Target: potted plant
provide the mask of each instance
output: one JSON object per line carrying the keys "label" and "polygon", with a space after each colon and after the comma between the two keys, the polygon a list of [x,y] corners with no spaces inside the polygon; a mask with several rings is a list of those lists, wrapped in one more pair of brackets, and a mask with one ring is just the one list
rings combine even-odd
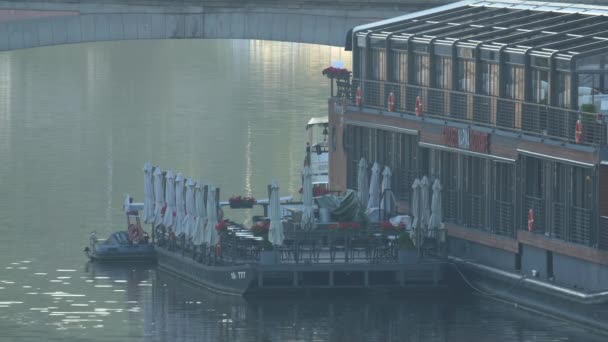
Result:
{"label": "potted plant", "polygon": [[408,232],[404,231],[399,235],[398,248],[399,246],[398,253],[398,262],[404,264],[410,264],[417,263],[418,259],[418,252],[416,247]]}
{"label": "potted plant", "polygon": [[237,208],[252,208],[253,206],[256,202],[255,198],[250,196],[234,196],[230,198],[229,197],[229,202],[230,208],[234,209]]}
{"label": "potted plant", "polygon": [[256,222],[252,225],[250,229],[254,236],[263,237],[265,236],[267,239],[267,235],[269,230],[269,220],[263,219],[265,220],[260,220]]}

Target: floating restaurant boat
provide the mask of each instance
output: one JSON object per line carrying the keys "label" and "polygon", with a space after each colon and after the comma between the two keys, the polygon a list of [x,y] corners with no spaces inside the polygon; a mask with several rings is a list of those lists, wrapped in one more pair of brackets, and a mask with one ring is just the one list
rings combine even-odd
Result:
{"label": "floating restaurant boat", "polygon": [[[172,171],[163,172],[159,167],[145,167],[145,189],[144,219],[153,225],[155,249],[159,266],[162,270],[201,286],[221,293],[238,295],[262,293],[269,291],[287,291],[349,289],[364,290],[378,288],[398,290],[404,289],[425,291],[445,289],[444,262],[438,258],[415,248],[405,225],[398,222],[393,225],[387,222],[359,223],[361,205],[357,192],[347,191],[340,196],[330,195],[325,192],[317,193],[317,205],[313,204],[314,189],[326,189],[327,176],[322,165],[327,157],[327,118],[318,118],[309,122],[307,129],[320,125],[323,129],[322,144],[307,144],[303,181],[302,202],[294,202],[291,196],[280,197],[278,184],[268,185],[268,199],[257,200],[249,196],[236,196],[227,201],[220,201],[220,190],[212,185],[175,175]],[[222,206],[229,206],[234,209],[258,207],[263,209],[263,215],[255,216],[253,227],[246,227],[223,218]],[[177,219],[179,210],[185,210],[182,219]],[[309,166],[317,164],[316,172]],[[324,208],[326,215],[320,215]],[[330,204],[326,209],[323,203]]]}
{"label": "floating restaurant boat", "polygon": [[437,179],[440,183],[443,218],[451,264],[477,289],[528,308],[566,318],[605,330],[608,317],[608,159],[607,123],[608,105],[608,42],[605,38],[608,7],[512,0],[470,0],[456,3],[356,27],[348,35],[346,47],[353,52],[353,78],[329,99],[329,124],[332,146],[329,150],[329,187],[333,192],[357,188],[357,163],[362,158],[389,167],[393,171],[392,189],[400,209],[412,215],[417,225],[430,226],[428,211],[420,210],[420,203],[427,206],[428,198],[419,197],[418,191]]}

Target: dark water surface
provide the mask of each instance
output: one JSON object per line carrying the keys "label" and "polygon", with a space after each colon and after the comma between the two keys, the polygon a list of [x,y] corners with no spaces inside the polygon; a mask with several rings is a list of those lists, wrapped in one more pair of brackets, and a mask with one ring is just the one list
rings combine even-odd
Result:
{"label": "dark water surface", "polygon": [[[221,296],[188,285],[150,267],[111,267],[87,264],[82,250],[92,230],[103,236],[124,226],[121,205],[126,192],[141,200],[143,193],[143,164],[146,160],[220,186],[223,200],[234,194],[264,197],[266,185],[274,178],[281,184],[281,195],[298,194],[305,124],[311,116],[326,115],[328,83],[319,73],[334,59],[344,59],[350,68],[350,54],[336,48],[275,42],[210,40],[206,41],[148,41],[83,44],[0,53],[0,341],[464,341],[606,341],[569,324],[475,297],[419,296],[394,297],[378,294],[363,296],[313,296],[247,299]],[[226,215],[240,221],[254,214],[246,210]]]}

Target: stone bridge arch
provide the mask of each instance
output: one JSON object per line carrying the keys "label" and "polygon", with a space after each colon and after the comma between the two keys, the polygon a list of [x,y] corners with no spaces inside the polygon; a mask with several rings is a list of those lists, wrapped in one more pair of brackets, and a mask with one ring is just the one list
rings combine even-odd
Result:
{"label": "stone bridge arch", "polygon": [[346,32],[354,26],[403,13],[392,10],[361,10],[336,7],[330,8],[315,6],[290,8],[290,4],[270,7],[268,3],[262,3],[258,6],[252,3],[239,7],[226,7],[230,2],[214,6],[192,5],[183,4],[178,6],[169,0],[154,0],[152,5],[108,4],[100,0],[81,0],[74,3],[49,1],[33,3],[27,2],[12,3],[0,1],[0,51],[55,45],[85,42],[142,39],[255,39],[309,43],[334,46],[344,46]]}

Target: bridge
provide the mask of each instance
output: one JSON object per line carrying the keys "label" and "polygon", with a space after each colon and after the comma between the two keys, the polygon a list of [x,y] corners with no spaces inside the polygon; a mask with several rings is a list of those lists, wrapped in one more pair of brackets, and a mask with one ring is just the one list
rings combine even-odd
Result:
{"label": "bridge", "polygon": [[[142,39],[255,39],[309,43],[344,47],[346,32],[355,26],[424,9],[454,2],[450,0],[334,0],[330,1],[316,0],[19,0],[0,0],[0,51],[83,42]],[[578,0],[573,2],[599,3],[603,0]]]}
{"label": "bridge", "polygon": [[331,1],[307,0],[124,0],[24,0],[18,1],[0,1],[0,51],[64,44],[99,41],[146,39],[255,39],[309,43],[334,46],[344,46],[346,32],[354,26],[447,3],[450,0],[337,0]]}

